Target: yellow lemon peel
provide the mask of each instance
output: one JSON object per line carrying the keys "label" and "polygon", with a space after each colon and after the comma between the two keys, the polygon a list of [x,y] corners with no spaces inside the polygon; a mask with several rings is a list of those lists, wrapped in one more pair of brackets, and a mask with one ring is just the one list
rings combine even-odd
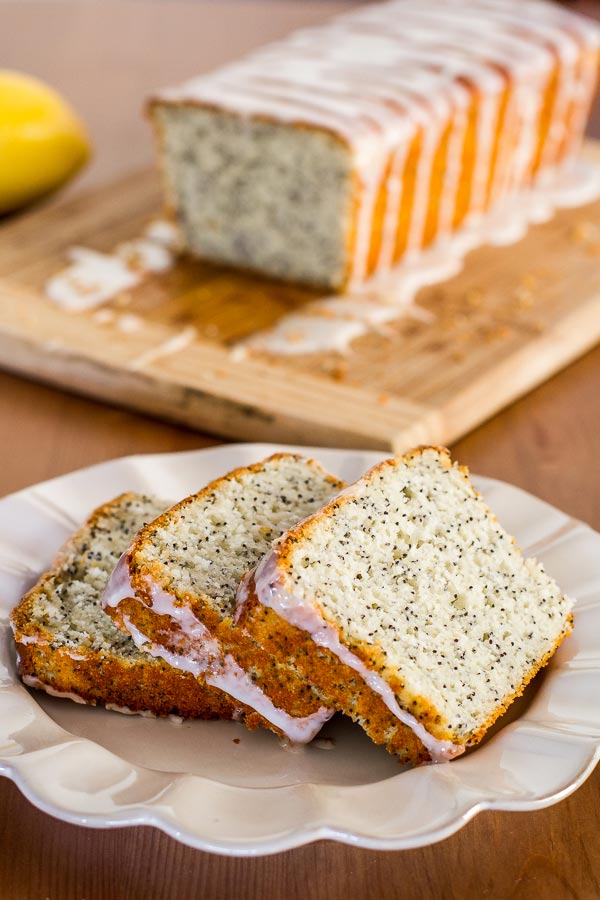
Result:
{"label": "yellow lemon peel", "polygon": [[83,166],[90,154],[90,142],[84,126],[66,101],[55,91],[36,78],[12,70],[0,69],[0,214],[15,210],[58,188],[66,182]]}

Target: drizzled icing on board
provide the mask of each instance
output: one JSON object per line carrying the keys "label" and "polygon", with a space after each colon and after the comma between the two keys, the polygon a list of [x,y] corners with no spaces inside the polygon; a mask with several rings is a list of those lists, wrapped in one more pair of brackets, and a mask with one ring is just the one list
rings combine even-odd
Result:
{"label": "drizzled icing on board", "polygon": [[46,296],[57,305],[70,312],[82,312],[100,306],[120,293],[136,286],[150,273],[166,272],[173,265],[178,244],[178,235],[174,226],[167,221],[157,220],[149,224],[141,236],[119,244],[111,254],[103,253],[83,247],[71,247],[68,252],[70,266],[53,276],[46,282],[45,289]]}

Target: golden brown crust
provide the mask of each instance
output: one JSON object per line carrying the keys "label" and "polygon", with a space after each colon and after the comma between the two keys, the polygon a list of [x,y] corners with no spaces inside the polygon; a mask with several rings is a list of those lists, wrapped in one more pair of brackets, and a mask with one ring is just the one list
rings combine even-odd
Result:
{"label": "golden brown crust", "polygon": [[[236,648],[235,659],[246,672],[252,672],[252,682],[264,691],[275,706],[286,711],[290,715],[298,717],[311,716],[322,705],[308,684],[301,684],[297,678],[288,684],[275,656],[266,653],[253,641],[245,640]],[[172,654],[194,657],[202,655],[202,646],[194,645],[169,615],[157,615],[136,598],[126,598],[113,611],[114,622],[124,628],[123,618],[139,629],[148,640]],[[281,737],[285,737],[282,730],[267,720],[253,709],[238,701],[230,700],[239,711],[237,717],[249,728],[265,727]],[[223,648],[225,627],[214,633]],[[197,676],[198,685],[207,685],[202,676]],[[224,645],[230,653],[232,646]],[[235,636],[239,641],[239,629]],[[227,697],[224,692],[216,691]]]}
{"label": "golden brown crust", "polygon": [[[352,668],[342,663],[334,653],[321,647],[317,649],[310,635],[285,621],[272,610],[258,602],[252,577],[248,583],[248,593],[241,610],[238,625],[246,630],[260,643],[282,657],[292,659],[307,680],[316,686],[323,703],[341,711],[360,724],[374,743],[382,745],[402,763],[416,765],[430,760],[430,755],[411,729],[399,722],[376,692],[372,690]],[[569,616],[566,627],[550,650],[527,674],[517,689],[500,704],[477,732],[466,739],[446,731],[441,733],[437,730],[434,736],[464,746],[473,746],[480,742],[484,735],[516,698],[520,696],[533,678],[549,661],[562,642],[572,631],[573,617]],[[424,698],[415,695],[411,703],[403,706],[433,733],[438,715],[434,707]],[[401,685],[390,680],[390,686],[399,699],[404,692]],[[354,645],[351,650],[366,662],[363,648]]]}
{"label": "golden brown crust", "polygon": [[46,642],[24,644],[15,640],[19,657],[18,670],[22,679],[35,678],[54,691],[75,695],[91,705],[113,705],[132,712],[150,712],[158,716],[176,715],[185,718],[212,719],[227,719],[238,718],[240,705],[220,691],[198,683],[191,674],[179,671],[154,658],[128,661],[113,654],[79,648],[70,651],[63,647],[54,648]]}

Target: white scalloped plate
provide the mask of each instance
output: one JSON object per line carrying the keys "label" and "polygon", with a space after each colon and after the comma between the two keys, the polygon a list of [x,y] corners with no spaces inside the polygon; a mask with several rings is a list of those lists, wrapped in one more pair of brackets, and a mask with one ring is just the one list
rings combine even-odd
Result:
{"label": "white scalloped plate", "polygon": [[[16,677],[14,652],[7,620],[10,609],[48,564],[61,543],[92,508],[124,490],[147,491],[176,500],[236,466],[253,462],[281,448],[263,444],[240,444],[192,452],[123,458],[47,482],[0,500],[0,772],[13,779],[31,803],[62,820],[94,827],[152,824],[184,843],[205,850],[234,855],[256,855],[277,852],[319,839],[331,839],[369,848],[398,849],[423,846],[451,835],[482,809],[531,810],[555,803],[575,790],[591,772],[600,754],[600,535],[523,491],[497,481],[477,477],[476,483],[499,518],[527,552],[538,556],[565,591],[577,599],[575,632],[481,747],[450,764],[405,771],[349,721],[337,716],[321,733],[328,739],[293,752],[283,750],[270,732],[251,733],[232,722],[187,722],[181,725],[82,706],[25,689]],[[351,481],[383,457],[378,453],[294,447],[318,457],[327,469]]]}

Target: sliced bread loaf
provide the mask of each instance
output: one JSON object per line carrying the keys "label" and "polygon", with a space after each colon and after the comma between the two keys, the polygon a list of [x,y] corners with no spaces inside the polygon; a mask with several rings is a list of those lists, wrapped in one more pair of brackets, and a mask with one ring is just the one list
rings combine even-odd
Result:
{"label": "sliced bread loaf", "polygon": [[142,529],[115,569],[104,596],[104,609],[129,633],[140,648],[169,662],[172,666],[194,674],[201,681],[225,691],[238,701],[254,708],[274,731],[296,742],[309,741],[331,714],[285,658],[278,658],[235,627],[233,619],[238,584],[246,572],[254,567],[277,536],[327,503],[343,486],[312,460],[281,453],[252,466],[235,470],[172,508]]}
{"label": "sliced bread loaf", "polygon": [[43,575],[12,612],[11,619],[17,650],[19,672],[25,683],[54,695],[93,705],[100,704],[116,711],[203,718],[232,718],[243,714],[238,703],[219,690],[199,683],[195,678],[141,652],[129,636],[120,631],[102,610],[101,596],[115,564],[138,530],[164,510],[167,503],[128,492],[95,510],[87,521],[62,549],[49,572]]}
{"label": "sliced bread loaf", "polygon": [[407,762],[449,759],[476,743],[551,656],[572,627],[571,602],[536,561],[523,558],[513,539],[505,532],[471,484],[467,470],[451,462],[448,451],[438,448],[422,448],[377,466],[325,508],[275,541],[272,549],[239,591],[237,621],[260,645],[288,658],[310,679],[324,701],[351,716],[376,741]]}

